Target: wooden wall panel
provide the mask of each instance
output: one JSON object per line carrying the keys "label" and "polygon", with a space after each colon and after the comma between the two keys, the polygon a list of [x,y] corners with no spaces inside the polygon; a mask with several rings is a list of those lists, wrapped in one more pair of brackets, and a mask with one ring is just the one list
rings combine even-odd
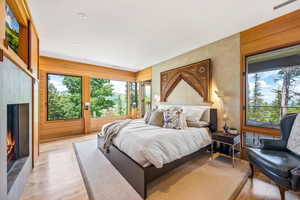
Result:
{"label": "wooden wall panel", "polygon": [[136,73],[128,71],[115,69],[104,67],[86,64],[75,62],[52,58],[46,57],[40,57],[40,126],[40,138],[41,142],[43,142],[62,137],[70,136],[80,134],[84,134],[94,132],[100,130],[103,124],[115,120],[128,118],[128,116],[112,118],[90,118],[90,110],[83,110],[83,115],[82,119],[74,120],[69,120],[47,121],[47,82],[46,78],[47,73],[81,76],[83,77],[83,88],[82,99],[83,105],[85,102],[89,102],[89,77],[110,79],[112,80],[135,81],[136,77]]}
{"label": "wooden wall panel", "polygon": [[115,69],[99,66],[81,63],[52,58],[46,57],[40,57],[40,69],[49,73],[61,73],[80,76],[86,76],[98,78],[102,78],[114,80],[133,81],[135,81],[136,74],[137,73],[128,71]]}
{"label": "wooden wall panel", "polygon": [[282,47],[292,45],[290,44],[300,43],[300,10],[298,10],[293,12],[270,21],[252,28],[245,31],[241,32],[240,36],[241,40],[241,53],[244,55],[249,55],[274,49]]}
{"label": "wooden wall panel", "polygon": [[4,5],[5,7],[5,2],[4,0],[0,0],[0,42],[2,45],[5,38],[5,12]]}
{"label": "wooden wall panel", "polygon": [[240,33],[241,55],[241,129],[244,131],[260,133],[269,135],[278,136],[280,131],[276,129],[270,129],[257,127],[245,126],[245,110],[242,108],[245,104],[245,78],[243,74],[246,70],[245,64],[245,60],[246,56],[252,55],[263,52],[280,48],[288,46],[295,44],[300,43],[300,10],[298,10],[293,12],[270,21],[252,28]]}
{"label": "wooden wall panel", "polygon": [[91,122],[89,132],[97,132],[101,131],[102,126],[107,123],[117,120],[121,120],[129,118],[128,116],[122,116],[124,117],[120,117],[106,118],[91,118],[90,120]]}
{"label": "wooden wall panel", "polygon": [[141,81],[152,80],[152,67],[147,67],[149,68],[146,68],[142,70],[137,72],[136,77],[136,81],[140,82]]}

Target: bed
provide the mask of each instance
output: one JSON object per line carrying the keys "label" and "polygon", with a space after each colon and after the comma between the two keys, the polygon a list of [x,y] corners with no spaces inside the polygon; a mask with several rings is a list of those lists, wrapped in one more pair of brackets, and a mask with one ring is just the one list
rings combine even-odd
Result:
{"label": "bed", "polygon": [[[119,135],[114,139],[113,143],[110,147],[108,153],[102,149],[104,139],[98,134],[98,148],[138,193],[145,200],[147,196],[147,186],[150,182],[175,168],[199,155],[205,151],[210,150],[210,140],[207,136],[209,133],[217,130],[217,113],[216,109],[208,108],[203,117],[205,121],[209,122],[209,126],[206,128],[190,128],[183,130],[168,129],[146,125],[142,119],[135,120],[131,121],[128,125],[127,129],[120,131]],[[163,156],[153,156],[153,152],[157,152],[155,149],[155,145],[163,146],[165,149],[172,148],[173,144],[173,151],[167,151]],[[184,109],[191,109],[203,108],[203,106],[185,106]],[[168,155],[174,152],[174,147],[178,148],[178,153],[172,156]],[[164,147],[165,143],[171,143],[171,147]],[[144,146],[150,146],[149,148],[143,148],[143,151],[139,151]],[[151,141],[156,139],[152,147],[150,141]],[[160,137],[160,141],[156,140]],[[173,140],[169,137],[174,137]],[[167,106],[161,106],[165,108]],[[186,147],[184,145],[186,141]]]}

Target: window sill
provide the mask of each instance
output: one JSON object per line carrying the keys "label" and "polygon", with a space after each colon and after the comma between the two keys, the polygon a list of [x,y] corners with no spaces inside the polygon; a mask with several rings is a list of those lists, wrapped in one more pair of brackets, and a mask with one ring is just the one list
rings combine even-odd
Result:
{"label": "window sill", "polygon": [[279,129],[265,128],[253,126],[245,125],[243,126],[242,127],[242,132],[248,132],[262,134],[273,136],[278,136],[280,135],[280,131]]}

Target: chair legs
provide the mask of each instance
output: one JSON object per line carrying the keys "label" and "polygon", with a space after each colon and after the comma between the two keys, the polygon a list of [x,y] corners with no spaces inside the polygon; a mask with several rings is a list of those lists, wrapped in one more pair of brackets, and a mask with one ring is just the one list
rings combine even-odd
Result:
{"label": "chair legs", "polygon": [[279,185],[278,186],[280,192],[281,200],[285,200],[285,193],[287,190],[287,189]]}
{"label": "chair legs", "polygon": [[[280,192],[281,200],[285,200],[285,192],[289,190],[288,189],[282,186],[277,184],[278,187]],[[254,167],[252,163],[249,163],[251,171],[249,175],[249,178],[251,178],[251,181],[253,179],[255,171],[254,173]]]}
{"label": "chair legs", "polygon": [[253,179],[254,175],[254,167],[250,162],[250,167],[251,171],[249,177],[249,178]]}

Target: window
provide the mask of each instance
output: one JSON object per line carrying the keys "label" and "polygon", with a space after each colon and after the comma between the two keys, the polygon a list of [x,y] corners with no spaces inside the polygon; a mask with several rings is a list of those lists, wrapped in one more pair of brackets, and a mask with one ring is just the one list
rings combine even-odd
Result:
{"label": "window", "polygon": [[142,92],[141,97],[142,103],[141,108],[142,106],[142,116],[144,116],[147,111],[151,110],[151,81],[145,81],[141,83],[141,88]]}
{"label": "window", "polygon": [[273,51],[252,56],[246,58],[247,71],[246,80],[247,84],[246,93],[247,100],[246,105],[246,124],[249,125],[267,128],[279,128],[279,123],[281,118],[288,113],[300,112],[300,45],[294,46]]}
{"label": "window", "polygon": [[48,115],[47,119],[50,120],[76,119],[81,118],[82,108],[82,81],[81,77],[62,75],[47,74],[48,88],[48,104],[47,109]]}
{"label": "window", "polygon": [[134,107],[137,111],[139,105],[138,104],[138,83],[136,82],[131,82],[130,85],[130,110],[132,111]]}
{"label": "window", "polygon": [[128,102],[127,93],[127,82],[123,81],[116,81],[97,78],[90,78],[90,95],[91,109],[91,113],[92,117],[107,117],[122,116],[127,115],[127,106]]}
{"label": "window", "polygon": [[5,8],[6,18],[5,20],[6,22],[5,37],[8,43],[8,46],[17,54],[18,54],[19,42],[19,30],[20,26],[17,20],[8,4],[5,4]]}

